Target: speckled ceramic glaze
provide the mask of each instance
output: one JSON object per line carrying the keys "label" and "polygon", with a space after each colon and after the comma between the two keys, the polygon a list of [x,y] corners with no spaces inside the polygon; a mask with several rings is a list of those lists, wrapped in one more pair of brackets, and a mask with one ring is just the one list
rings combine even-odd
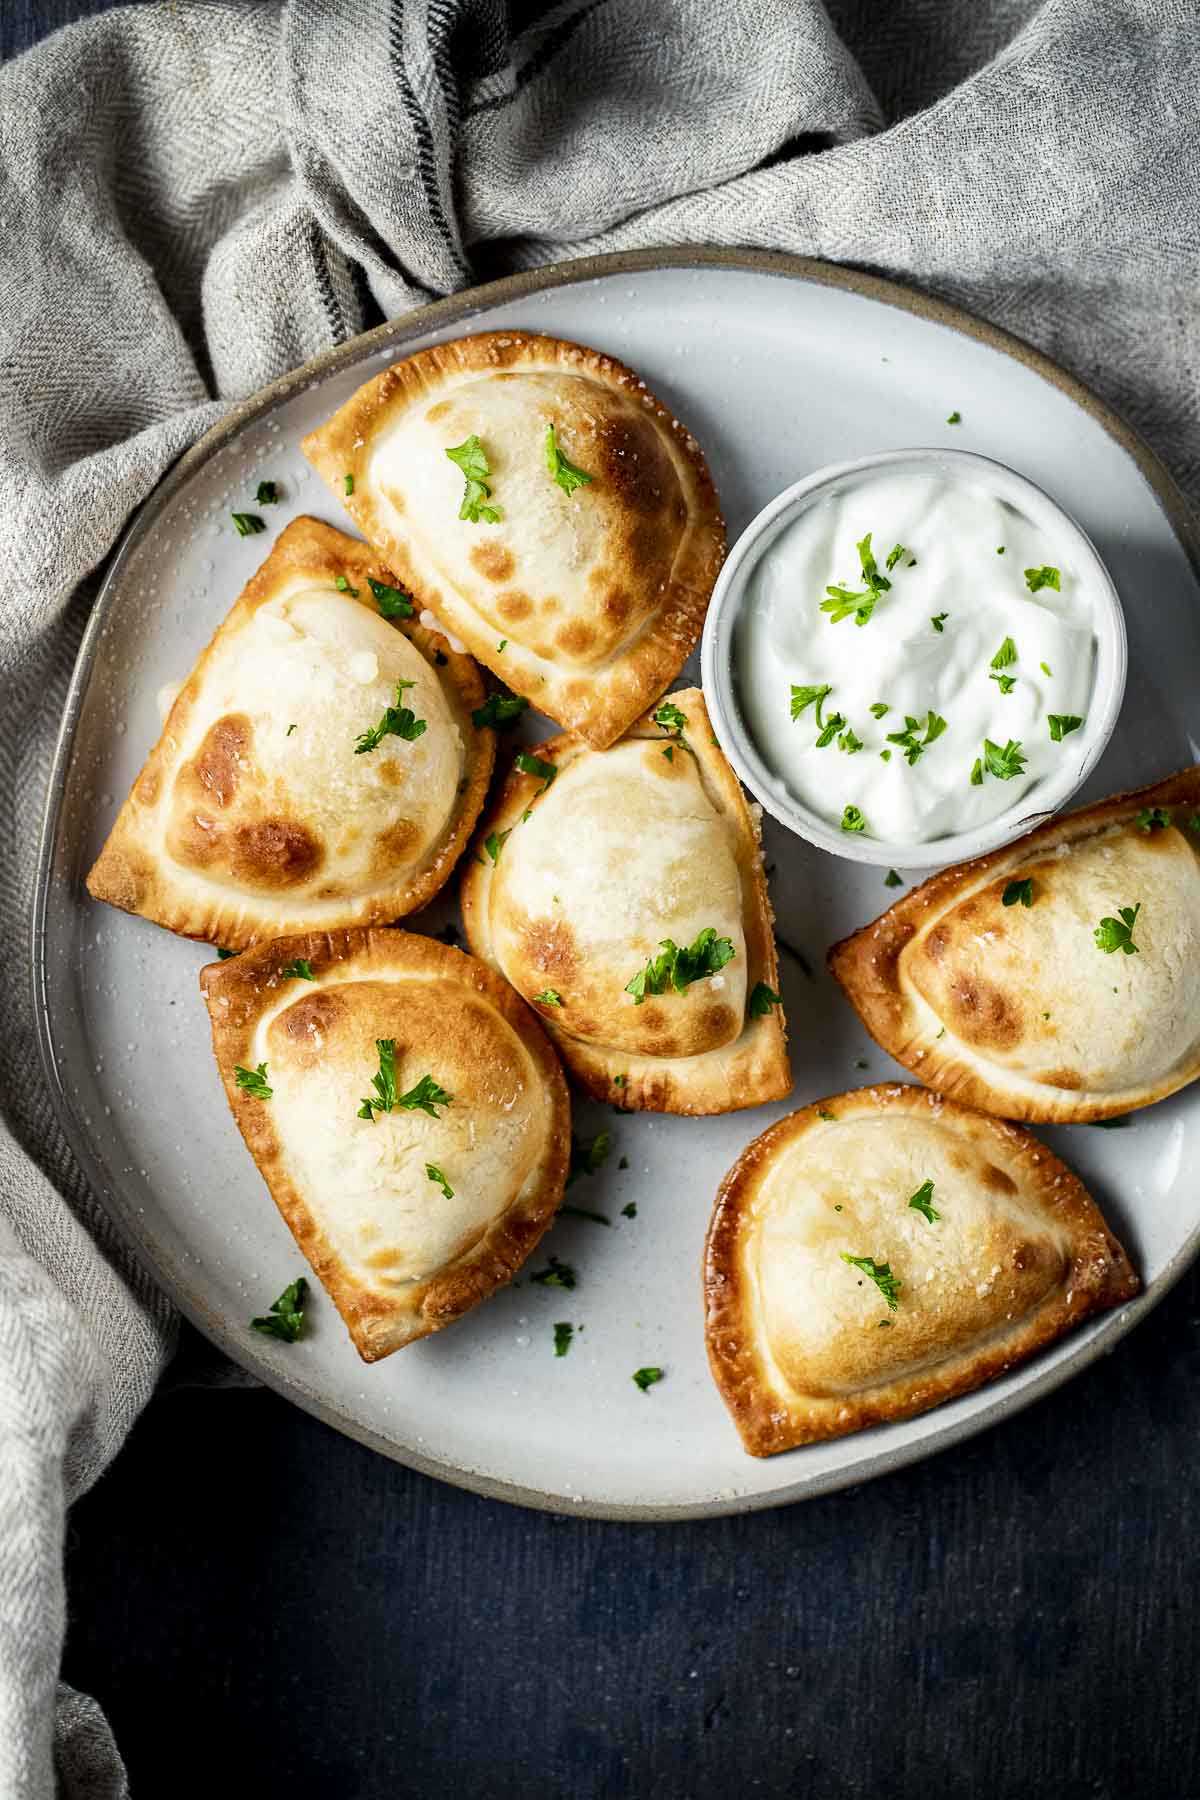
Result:
{"label": "speckled ceramic glaze", "polygon": [[[914,1420],[760,1462],[746,1457],[708,1375],[702,1335],[699,1258],[716,1184],[748,1140],[796,1103],[899,1073],[870,1042],[824,969],[824,950],[893,899],[878,870],[831,858],[768,821],[765,842],[780,936],[795,1085],[793,1101],[713,1120],[620,1116],[578,1101],[576,1130],[612,1129],[615,1150],[602,1172],[573,1186],[569,1199],[612,1222],[562,1217],[543,1246],[578,1269],[574,1292],[518,1282],[452,1329],[368,1369],[360,1363],[331,1304],[315,1289],[304,1339],[290,1348],[253,1335],[247,1324],[305,1266],[233,1128],[216,1073],[196,978],[206,951],[88,900],[82,880],[157,731],[156,692],[185,673],[284,523],[303,510],[347,524],[297,445],[359,382],[408,350],[480,328],[524,327],[584,341],[628,361],[702,440],[734,537],[770,497],[818,466],[913,443],[980,451],[1022,471],[1067,509],[1093,538],[1119,589],[1129,629],[1129,682],[1119,725],[1080,800],[1151,780],[1194,759],[1200,611],[1183,504],[1151,453],[1080,386],[1005,335],[885,283],[780,256],[668,252],[596,259],[516,278],[436,305],[359,339],[247,401],[181,461],[131,527],[100,596],[81,652],[48,801],[33,956],[47,1067],[66,1130],[109,1209],[181,1308],[241,1365],[343,1430],[414,1466],[484,1492],[561,1511],[658,1520],[768,1506],[862,1479],[961,1439],[1046,1391],[1109,1346],[1168,1289],[1195,1253],[1200,1235],[1200,1089],[1178,1095],[1114,1132],[1079,1126],[1045,1134],[1092,1188],[1146,1282],[1144,1295],[986,1389]],[[264,509],[269,535],[240,540],[229,519],[265,477],[281,484],[282,505]],[[553,1325],[567,1319],[577,1328],[569,1355],[553,1356]],[[666,1378],[642,1394],[632,1372],[661,1364]],[[436,928],[455,915],[451,898],[414,926]]]}

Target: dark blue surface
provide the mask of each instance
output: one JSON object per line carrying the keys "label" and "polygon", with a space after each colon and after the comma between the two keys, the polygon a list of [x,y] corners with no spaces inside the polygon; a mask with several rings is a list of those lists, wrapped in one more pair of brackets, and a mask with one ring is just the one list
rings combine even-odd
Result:
{"label": "dark blue surface", "polygon": [[783,1511],[679,1526],[627,1526],[527,1513],[439,1485],[387,1462],[263,1392],[182,1390],[156,1399],[111,1471],[73,1514],[68,1564],[71,1616],[65,1674],[104,1702],[129,1762],[135,1796],[281,1793],[293,1800],[369,1800],[454,1793],[491,1800],[783,1797],[936,1796],[941,1800],[1182,1800],[1200,1793],[1200,1623],[1194,1603],[1200,1511],[1195,1462],[1200,1423],[1200,1287],[1193,1276],[1111,1357],[1008,1425],[893,1478]]}
{"label": "dark blue surface", "polygon": [[[293,1800],[378,1800],[433,1796],[602,1800],[934,1796],[939,1800],[1193,1800],[1200,1795],[1200,1629],[1193,1594],[1200,1568],[1200,1280],[1195,1273],[1109,1358],[1021,1417],[962,1448],[868,1487],[781,1512],[674,1527],[630,1527],[525,1513],[441,1486],[373,1456],[265,1392],[176,1387],[155,1399],[111,1471],[71,1515],[66,1678],[102,1700],[126,1755],[137,1800],[272,1793]],[[71,0],[0,0],[0,53],[9,54],[98,5]]]}

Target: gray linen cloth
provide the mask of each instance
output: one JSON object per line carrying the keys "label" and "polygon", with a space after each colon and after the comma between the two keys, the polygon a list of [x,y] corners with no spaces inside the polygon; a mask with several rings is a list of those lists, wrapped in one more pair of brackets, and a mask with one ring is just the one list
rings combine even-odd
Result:
{"label": "gray linen cloth", "polygon": [[63,32],[0,71],[0,956],[6,974],[0,1160],[0,1796],[124,1795],[125,1773],[98,1707],[56,1683],[66,1609],[61,1566],[65,1507],[104,1469],[151,1390],[172,1346],[172,1311],[116,1240],[59,1134],[38,1066],[27,981],[29,912],[39,815],[67,677],[99,569],[126,519],[172,462],[231,402],[370,323],[497,272],[597,250],[666,244],[769,246],[871,267],[956,300],[1030,339],[1086,378],[1142,428],[1187,488],[1200,490],[1200,312],[1196,309],[1200,36],[1192,0],[630,0],[295,0],[290,7],[171,3],[109,13]]}

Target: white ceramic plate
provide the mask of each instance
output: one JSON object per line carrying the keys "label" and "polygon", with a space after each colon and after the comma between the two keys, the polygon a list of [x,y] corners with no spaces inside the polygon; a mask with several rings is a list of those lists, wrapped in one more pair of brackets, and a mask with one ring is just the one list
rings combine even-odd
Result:
{"label": "white ceramic plate", "polygon": [[[1200,1087],[1136,1116],[1125,1130],[1073,1127],[1045,1134],[1091,1186],[1147,1283],[1143,1297],[988,1388],[916,1419],[760,1462],[746,1456],[707,1373],[702,1336],[699,1259],[715,1187],[742,1147],[790,1105],[699,1121],[611,1113],[580,1101],[576,1129],[613,1128],[616,1150],[604,1171],[574,1186],[568,1200],[607,1214],[610,1227],[563,1218],[543,1245],[579,1270],[573,1293],[516,1283],[452,1329],[368,1369],[360,1363],[332,1306],[316,1288],[303,1341],[283,1347],[250,1333],[247,1323],[305,1266],[233,1128],[213,1062],[196,978],[205,950],[87,900],[82,879],[158,730],[157,689],[184,675],[273,539],[237,537],[229,512],[250,507],[259,478],[279,481],[284,504],[262,510],[272,535],[301,510],[349,525],[297,448],[300,439],[389,358],[479,328],[524,327],[577,339],[622,357],[679,411],[706,448],[733,536],[780,489],[817,466],[892,447],[925,444],[977,450],[1022,470],[1079,518],[1111,568],[1127,612],[1131,671],[1121,723],[1083,798],[1153,779],[1200,757],[1195,737],[1200,618],[1182,503],[1152,455],[1083,389],[1004,335],[884,283],[784,257],[660,253],[593,260],[502,282],[379,329],[249,401],[179,463],[131,528],[96,607],[80,658],[50,792],[33,951],[47,1065],[69,1137],[115,1217],[181,1308],[240,1364],[340,1428],[425,1471],[528,1504],[609,1516],[665,1519],[772,1505],[863,1478],[960,1439],[1045,1391],[1114,1342],[1180,1275],[1200,1241]],[[821,854],[768,823],[766,842],[780,939],[797,1103],[898,1073],[868,1039],[823,968],[826,947],[887,904],[881,873]],[[578,1328],[570,1354],[554,1358],[551,1327],[565,1319]],[[643,1395],[630,1378],[642,1364],[662,1365],[666,1379]],[[435,928],[454,915],[452,899],[412,924]]]}

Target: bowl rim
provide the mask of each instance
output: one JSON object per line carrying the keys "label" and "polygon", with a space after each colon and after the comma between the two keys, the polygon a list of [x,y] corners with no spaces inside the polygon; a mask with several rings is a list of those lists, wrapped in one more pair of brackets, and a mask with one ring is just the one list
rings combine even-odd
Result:
{"label": "bowl rim", "polygon": [[[1122,708],[1127,678],[1128,652],[1124,613],[1114,580],[1091,538],[1070,512],[1029,477],[1000,460],[972,451],[930,445],[886,450],[822,466],[789,485],[761,508],[734,542],[716,582],[707,613],[701,648],[702,685],[715,735],[740,780],[769,814],[800,838],[843,859],[881,867],[899,864],[913,868],[941,866],[1001,850],[1060,811],[1089,777],[1112,736]],[[974,828],[931,840],[884,839],[842,832],[792,794],[782,795],[772,786],[769,771],[741,714],[735,692],[733,643],[750,576],[765,545],[784,528],[787,515],[811,503],[814,495],[834,482],[898,465],[997,475],[1055,513],[1096,575],[1096,666],[1086,723],[1059,775],[1039,779],[1004,812]]]}

